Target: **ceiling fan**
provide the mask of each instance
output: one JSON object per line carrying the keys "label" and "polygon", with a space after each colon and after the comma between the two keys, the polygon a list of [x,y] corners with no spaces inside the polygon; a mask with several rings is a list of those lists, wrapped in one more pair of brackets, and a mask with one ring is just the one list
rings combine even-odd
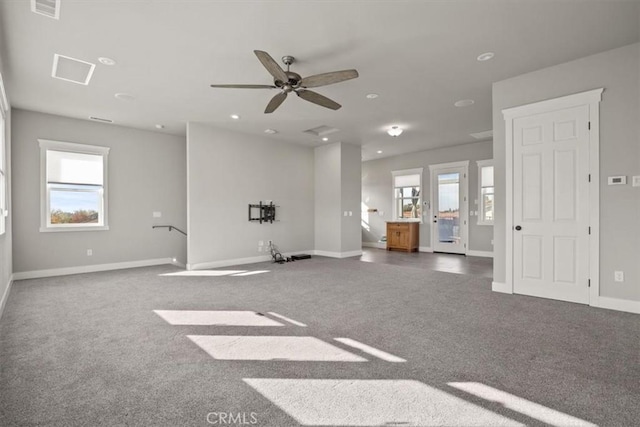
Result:
{"label": "ceiling fan", "polygon": [[318,93],[307,89],[337,83],[359,77],[357,70],[353,69],[318,74],[303,78],[298,74],[289,70],[290,65],[294,62],[295,58],[292,56],[286,56],[282,57],[283,63],[288,67],[285,72],[272,57],[266,52],[258,50],[254,50],[254,52],[262,64],[273,77],[274,81],[274,85],[244,84],[234,84],[218,85],[212,84],[211,87],[216,88],[268,89],[281,89],[281,92],[274,96],[268,104],[264,112],[271,113],[277,109],[287,97],[290,92],[294,92],[298,96],[303,99],[312,103],[335,110],[341,108],[340,104]]}

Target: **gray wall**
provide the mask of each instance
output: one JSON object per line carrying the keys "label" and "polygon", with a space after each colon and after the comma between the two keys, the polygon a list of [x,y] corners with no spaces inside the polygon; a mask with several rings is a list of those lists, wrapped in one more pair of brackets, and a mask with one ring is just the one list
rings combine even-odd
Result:
{"label": "gray wall", "polygon": [[314,152],[315,188],[315,250],[339,253],[342,245],[341,238],[342,213],[341,208],[341,143],[334,143],[315,148]]}
{"label": "gray wall", "polygon": [[[7,209],[9,209],[9,215],[6,219],[6,231],[4,235],[0,236],[0,316],[2,315],[3,309],[6,302],[5,295],[8,290],[13,270],[12,265],[12,223],[13,213],[11,209],[12,204],[11,199],[11,111],[9,111],[6,118],[5,136],[6,146],[6,168],[5,172],[7,179]],[[0,56],[0,74],[5,76],[2,59]],[[9,92],[6,97],[10,97]]]}
{"label": "gray wall", "polygon": [[[361,147],[355,145],[339,142],[316,147],[314,156],[315,168],[315,249],[324,252],[331,252],[331,256],[342,256],[362,249],[360,226],[360,212],[361,190],[360,176],[361,172]],[[352,216],[344,216],[344,212],[352,212]]]}
{"label": "gray wall", "polygon": [[[475,143],[430,150],[414,153],[364,162],[362,166],[362,200],[365,205],[364,209],[375,208],[383,212],[383,217],[376,213],[365,214],[364,220],[369,224],[371,230],[362,229],[364,242],[377,242],[386,232],[386,221],[392,220],[392,171],[423,167],[423,201],[428,201],[430,193],[430,182],[429,165],[469,160],[469,210],[478,210],[478,206],[474,203],[477,198],[478,172],[476,160],[492,159],[492,141],[485,141]],[[477,216],[469,216],[469,250],[492,252],[493,226],[483,225],[477,225]],[[425,223],[420,225],[420,247],[429,247],[431,243],[430,224],[425,216]]]}
{"label": "gray wall", "polygon": [[361,174],[362,160],[361,147],[350,144],[341,143],[340,180],[341,204],[341,210],[343,214],[345,211],[352,212],[354,216],[346,216],[342,215],[341,236],[341,252],[346,253],[356,251],[361,251],[362,247],[361,216],[361,197],[362,193]]}
{"label": "gray wall", "polygon": [[[493,85],[493,107],[494,153],[496,169],[496,215],[494,257],[494,281],[505,283],[505,160],[505,146],[504,121],[501,113],[502,109],[603,87],[605,88],[600,109],[600,296],[632,300],[640,300],[640,205],[640,188],[634,188],[630,185],[613,187],[607,185],[607,176],[622,175],[631,176],[640,174],[640,43],[627,46],[498,82]],[[613,281],[614,270],[622,270],[625,274],[625,280],[622,284]]]}
{"label": "gray wall", "polygon": [[[186,179],[185,140],[181,137],[15,109],[12,116],[13,180],[13,231],[15,236],[13,250],[13,266],[15,273],[39,270],[175,257],[183,263],[186,259],[186,238],[178,233],[151,229],[153,223],[173,224],[180,228],[186,228]],[[109,155],[108,186],[109,193],[108,208],[109,231],[40,232],[40,155],[38,138],[112,147]],[[152,217],[153,210],[163,212],[160,220]],[[93,249],[93,256],[87,256],[86,250]]]}
{"label": "gray wall", "polygon": [[[313,150],[310,148],[218,129],[207,124],[190,122],[188,126],[187,147],[188,179],[188,212],[189,224],[188,265],[194,265],[256,257],[267,253],[258,251],[258,240],[273,240],[282,253],[306,251],[314,249],[314,167]],[[278,206],[276,216],[279,221],[272,224],[262,224],[248,221],[248,204],[272,200]]]}

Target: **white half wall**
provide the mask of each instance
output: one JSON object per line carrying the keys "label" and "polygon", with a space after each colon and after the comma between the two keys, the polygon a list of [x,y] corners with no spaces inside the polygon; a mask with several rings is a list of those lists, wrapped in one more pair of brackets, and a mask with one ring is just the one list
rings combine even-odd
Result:
{"label": "white half wall", "polygon": [[[265,259],[268,240],[272,240],[283,254],[309,251],[314,245],[314,156],[311,148],[219,129],[207,123],[189,122],[187,137],[188,215],[188,254],[187,267],[192,268],[208,268],[219,265],[227,265],[228,260]],[[248,220],[248,205],[272,201],[276,206],[276,222],[259,224]],[[259,241],[265,243],[261,248]]]}

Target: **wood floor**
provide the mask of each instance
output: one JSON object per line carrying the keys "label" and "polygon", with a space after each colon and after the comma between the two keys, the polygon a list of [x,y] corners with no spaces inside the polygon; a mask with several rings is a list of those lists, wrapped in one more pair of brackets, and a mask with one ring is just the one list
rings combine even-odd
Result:
{"label": "wood floor", "polygon": [[360,261],[413,267],[444,272],[472,275],[491,278],[493,277],[493,258],[467,256],[454,254],[434,253],[416,252],[410,253],[371,248],[363,248],[363,255],[359,257]]}

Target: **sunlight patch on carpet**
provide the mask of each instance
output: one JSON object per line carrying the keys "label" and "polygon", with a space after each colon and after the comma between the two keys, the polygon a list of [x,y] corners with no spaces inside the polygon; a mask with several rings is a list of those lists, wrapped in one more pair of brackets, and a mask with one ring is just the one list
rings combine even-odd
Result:
{"label": "sunlight patch on carpet", "polygon": [[284,326],[283,324],[267,317],[258,314],[252,311],[229,311],[221,310],[217,311],[211,310],[152,310],[159,316],[171,325],[198,325],[211,326],[215,325],[224,326]]}
{"label": "sunlight patch on carpet", "polygon": [[507,408],[552,426],[571,426],[596,427],[596,425],[583,420],[511,394],[480,383],[472,382],[452,382],[447,384],[462,391],[492,402],[497,402]]}
{"label": "sunlight patch on carpet", "polygon": [[373,425],[406,426],[440,426],[445,425],[468,426],[523,426],[523,424],[415,380],[300,379],[282,379],[244,378],[245,382],[284,411],[302,425],[325,426],[369,426]]}
{"label": "sunlight patch on carpet", "polygon": [[364,362],[368,360],[313,337],[285,336],[232,336],[188,335],[189,339],[195,343],[215,359],[224,360],[286,361],[348,362]]}

